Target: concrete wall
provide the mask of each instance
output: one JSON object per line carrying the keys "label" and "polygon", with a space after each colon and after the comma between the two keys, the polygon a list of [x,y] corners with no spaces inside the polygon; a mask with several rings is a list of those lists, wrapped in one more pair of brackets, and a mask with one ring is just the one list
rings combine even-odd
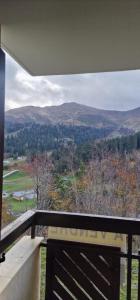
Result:
{"label": "concrete wall", "polygon": [[29,237],[25,236],[13,247],[11,249],[6,255],[6,261],[0,265],[0,300],[40,300],[40,254],[39,245],[43,238],[37,238],[33,240]]}
{"label": "concrete wall", "polygon": [[0,2],[0,22],[2,25],[2,45],[6,51],[33,75],[45,75],[83,73],[126,70],[131,69],[140,69],[140,0],[99,0],[73,0],[69,1],[63,0],[42,0],[38,1],[32,0],[28,1],[22,0],[15,0],[13,1],[5,0]]}

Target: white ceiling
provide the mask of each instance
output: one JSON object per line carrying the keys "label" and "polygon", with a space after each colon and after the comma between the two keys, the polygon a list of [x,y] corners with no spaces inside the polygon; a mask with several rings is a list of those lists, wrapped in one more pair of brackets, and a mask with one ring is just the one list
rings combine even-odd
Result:
{"label": "white ceiling", "polygon": [[2,25],[2,46],[27,70],[34,75],[62,74],[98,72],[135,69],[140,69],[140,0],[134,0],[79,0],[11,0],[2,0],[0,3],[0,22]]}

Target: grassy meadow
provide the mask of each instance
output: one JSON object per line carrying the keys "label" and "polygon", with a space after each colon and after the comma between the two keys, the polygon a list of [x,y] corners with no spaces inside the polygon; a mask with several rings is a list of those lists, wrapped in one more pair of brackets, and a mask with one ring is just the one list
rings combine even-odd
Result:
{"label": "grassy meadow", "polygon": [[[33,185],[32,178],[25,172],[21,170],[16,170],[18,171],[12,174],[11,174],[5,178],[4,179],[4,191],[8,193],[9,195],[9,197],[5,200],[8,206],[14,215],[18,215],[26,211],[35,207],[35,200],[33,199],[22,200],[22,201],[14,199],[12,195],[13,192],[20,191],[26,191],[33,188]],[[4,174],[5,176],[5,174],[9,173],[9,171],[5,171]]]}
{"label": "grassy meadow", "polygon": [[32,188],[33,187],[33,183],[31,178],[25,172],[21,171],[17,171],[17,172],[10,175],[4,179],[4,191],[10,193],[22,190],[27,190]]}

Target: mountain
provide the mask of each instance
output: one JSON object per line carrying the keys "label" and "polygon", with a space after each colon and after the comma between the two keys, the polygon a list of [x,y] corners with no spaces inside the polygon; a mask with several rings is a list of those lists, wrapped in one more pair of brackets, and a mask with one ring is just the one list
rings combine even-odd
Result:
{"label": "mountain", "polygon": [[88,126],[95,128],[102,129],[110,128],[113,136],[121,135],[126,134],[132,133],[140,130],[140,108],[135,109],[127,111],[120,111],[104,110],[98,109],[84,105],[73,102],[69,103],[65,103],[59,106],[43,107],[28,106],[14,109],[10,110],[6,112],[6,126],[10,127],[15,124],[20,126],[30,124],[55,125],[59,124],[77,126]]}
{"label": "mountain", "polygon": [[59,106],[43,107],[44,108],[31,106],[14,109],[6,112],[5,151],[9,156],[19,156],[26,155],[29,153],[35,153],[38,151],[42,152],[55,150],[64,145],[70,142],[74,143],[76,145],[80,145],[102,140],[124,136],[129,136],[140,130],[140,108],[128,111],[120,111],[102,110],[72,102],[70,103],[65,103]]}

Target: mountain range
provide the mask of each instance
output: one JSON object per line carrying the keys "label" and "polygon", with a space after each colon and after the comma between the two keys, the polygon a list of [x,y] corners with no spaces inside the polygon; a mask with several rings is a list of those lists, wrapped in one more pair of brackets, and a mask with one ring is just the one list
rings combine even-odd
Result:
{"label": "mountain range", "polygon": [[61,105],[57,106],[50,106],[42,107],[30,106],[22,107],[10,110],[6,112],[6,124],[21,124],[25,126],[32,123],[44,125],[55,125],[59,124],[77,126],[86,126],[100,129],[104,129],[111,128],[111,136],[117,136],[125,134],[133,133],[139,131],[140,131],[140,108],[132,109],[134,110],[124,111],[103,110],[72,102],[68,103],[65,103]]}

